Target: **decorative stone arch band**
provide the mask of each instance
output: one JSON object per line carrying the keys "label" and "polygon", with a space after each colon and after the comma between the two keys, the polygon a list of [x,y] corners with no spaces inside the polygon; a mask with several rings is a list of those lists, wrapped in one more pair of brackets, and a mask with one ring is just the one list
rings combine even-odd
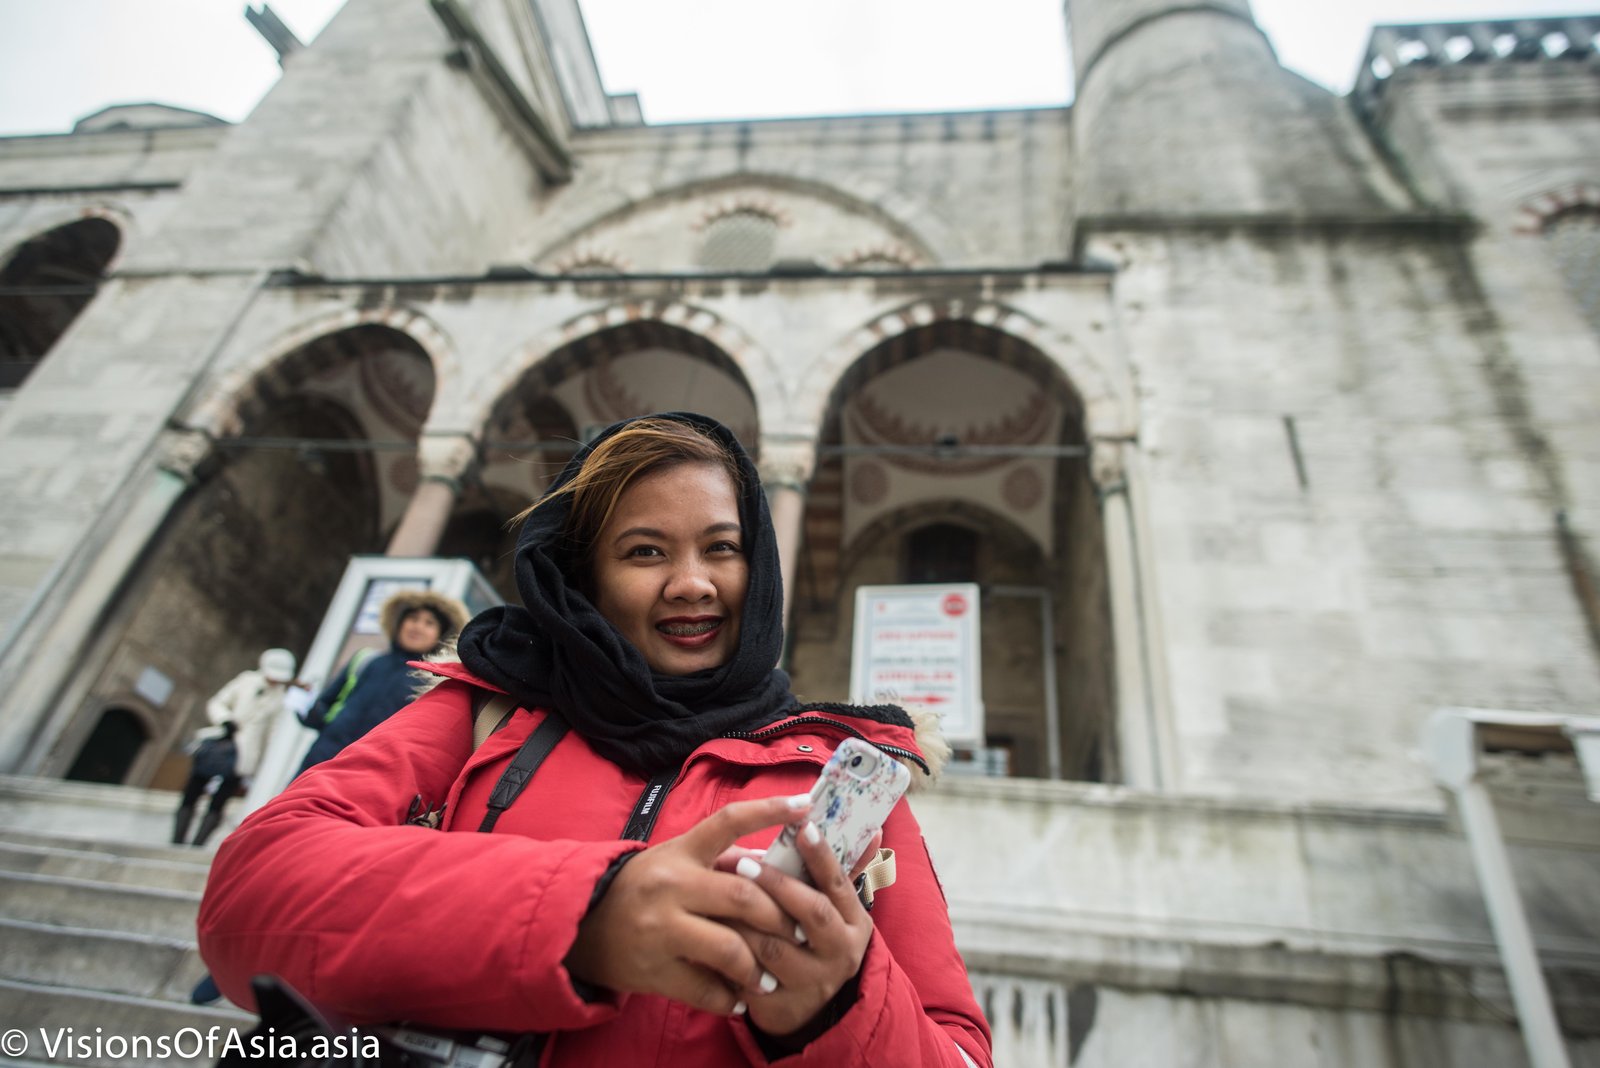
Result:
{"label": "decorative stone arch band", "polygon": [[580,368],[589,355],[582,350],[582,342],[619,327],[657,324],[691,336],[702,347],[726,358],[750,392],[758,430],[766,425],[765,416],[780,409],[782,399],[776,390],[777,368],[769,353],[752,340],[743,330],[707,309],[675,301],[638,300],[598,307],[579,315],[518,348],[494,364],[496,373],[474,382],[451,410],[438,403],[423,433],[463,433],[481,440],[488,434],[489,424],[499,403],[534,372],[549,386]]}
{"label": "decorative stone arch band", "polygon": [[796,159],[788,172],[729,170],[697,176],[687,180],[643,187],[624,195],[607,187],[588,195],[574,189],[570,215],[582,220],[557,236],[521,251],[521,257],[529,263],[540,263],[561,249],[582,244],[586,237],[634,213],[662,204],[702,196],[725,206],[761,187],[792,196],[810,197],[871,220],[925,263],[957,261],[966,250],[967,240],[923,200],[879,178],[861,175],[846,192],[822,162]]}
{"label": "decorative stone arch band", "polygon": [[1551,223],[1564,213],[1575,208],[1587,208],[1600,211],[1600,185],[1586,181],[1582,181],[1537,195],[1524,201],[1517,210],[1513,229],[1517,234],[1535,235],[1542,234]]}
{"label": "decorative stone arch band", "polygon": [[[362,309],[350,308],[296,325],[219,376],[197,402],[185,421],[187,426],[218,438],[236,432],[240,414],[258,394],[266,375],[285,358],[320,339],[356,327],[374,325],[387,327],[415,342],[431,363],[435,377],[434,406],[461,375],[461,362],[449,337],[434,321],[414,309],[393,305]],[[424,429],[434,421],[432,413],[424,422]]]}

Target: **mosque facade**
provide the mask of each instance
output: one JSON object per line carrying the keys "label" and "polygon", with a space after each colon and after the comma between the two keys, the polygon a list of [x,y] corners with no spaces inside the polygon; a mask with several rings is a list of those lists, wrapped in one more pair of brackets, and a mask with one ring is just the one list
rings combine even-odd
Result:
{"label": "mosque facade", "polygon": [[[1600,16],[1378,27],[1351,93],[1338,97],[1283,68],[1245,0],[1067,0],[1075,102],[1063,108],[647,125],[636,98],[604,90],[575,0],[349,0],[312,44],[280,39],[284,77],[240,124],[156,104],[107,107],[64,134],[0,138],[0,772],[174,787],[206,697],[270,645],[304,652],[351,554],[468,557],[511,598],[506,525],[594,429],[648,410],[699,409],[731,425],[758,459],[784,556],[791,676],[806,698],[848,698],[855,591],[866,585],[973,582],[980,587],[985,738],[917,809],[941,867],[960,943],[1009,1065],[1507,1065],[1528,1063],[1506,974],[1461,828],[1421,752],[1428,717],[1447,707],[1592,717],[1600,703]],[[1510,744],[1492,756],[1514,866],[1572,1064],[1600,1064],[1600,832],[1573,753]]]}

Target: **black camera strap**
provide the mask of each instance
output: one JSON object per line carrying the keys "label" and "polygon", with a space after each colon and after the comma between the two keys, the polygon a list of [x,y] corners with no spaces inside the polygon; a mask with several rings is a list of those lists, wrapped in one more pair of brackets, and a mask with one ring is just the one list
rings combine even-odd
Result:
{"label": "black camera strap", "polygon": [[678,775],[679,769],[669,767],[660,771],[647,782],[620,837],[624,840],[648,841],[668,792]]}
{"label": "black camera strap", "polygon": [[[478,829],[481,834],[492,832],[500,816],[524,790],[535,772],[570,729],[565,720],[553,713],[548,713],[524,742],[511,762],[502,773],[491,794],[487,811]],[[648,841],[667,795],[678,774],[678,768],[666,768],[657,773],[646,783],[637,800],[621,835],[624,840]]]}

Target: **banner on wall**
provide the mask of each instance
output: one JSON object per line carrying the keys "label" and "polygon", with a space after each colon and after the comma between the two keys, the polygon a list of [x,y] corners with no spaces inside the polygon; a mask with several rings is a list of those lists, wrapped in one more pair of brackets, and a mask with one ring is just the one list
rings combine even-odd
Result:
{"label": "banner on wall", "polygon": [[866,586],[857,589],[851,671],[851,701],[858,703],[891,703],[936,713],[941,716],[943,733],[952,744],[977,747],[984,743],[984,713],[981,699],[979,601],[979,587],[970,584]]}

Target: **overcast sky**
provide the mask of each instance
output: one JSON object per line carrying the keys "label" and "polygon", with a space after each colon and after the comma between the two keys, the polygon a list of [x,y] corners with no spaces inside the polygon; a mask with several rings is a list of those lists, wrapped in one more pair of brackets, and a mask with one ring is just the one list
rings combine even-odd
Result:
{"label": "overcast sky", "polygon": [[[606,86],[612,92],[638,91],[650,122],[864,112],[962,109],[1063,104],[1071,94],[1061,0],[987,0],[942,6],[911,0],[581,0]],[[152,100],[202,110],[236,122],[246,116],[279,75],[274,54],[243,18],[244,0],[0,0],[0,134],[67,131],[76,119],[112,103]],[[1600,12],[1598,0],[1256,0],[1253,7],[1285,65],[1340,93],[1348,90],[1373,24]],[[303,40],[314,37],[343,0],[272,0],[272,6]],[[982,10],[982,18],[929,12]]]}

